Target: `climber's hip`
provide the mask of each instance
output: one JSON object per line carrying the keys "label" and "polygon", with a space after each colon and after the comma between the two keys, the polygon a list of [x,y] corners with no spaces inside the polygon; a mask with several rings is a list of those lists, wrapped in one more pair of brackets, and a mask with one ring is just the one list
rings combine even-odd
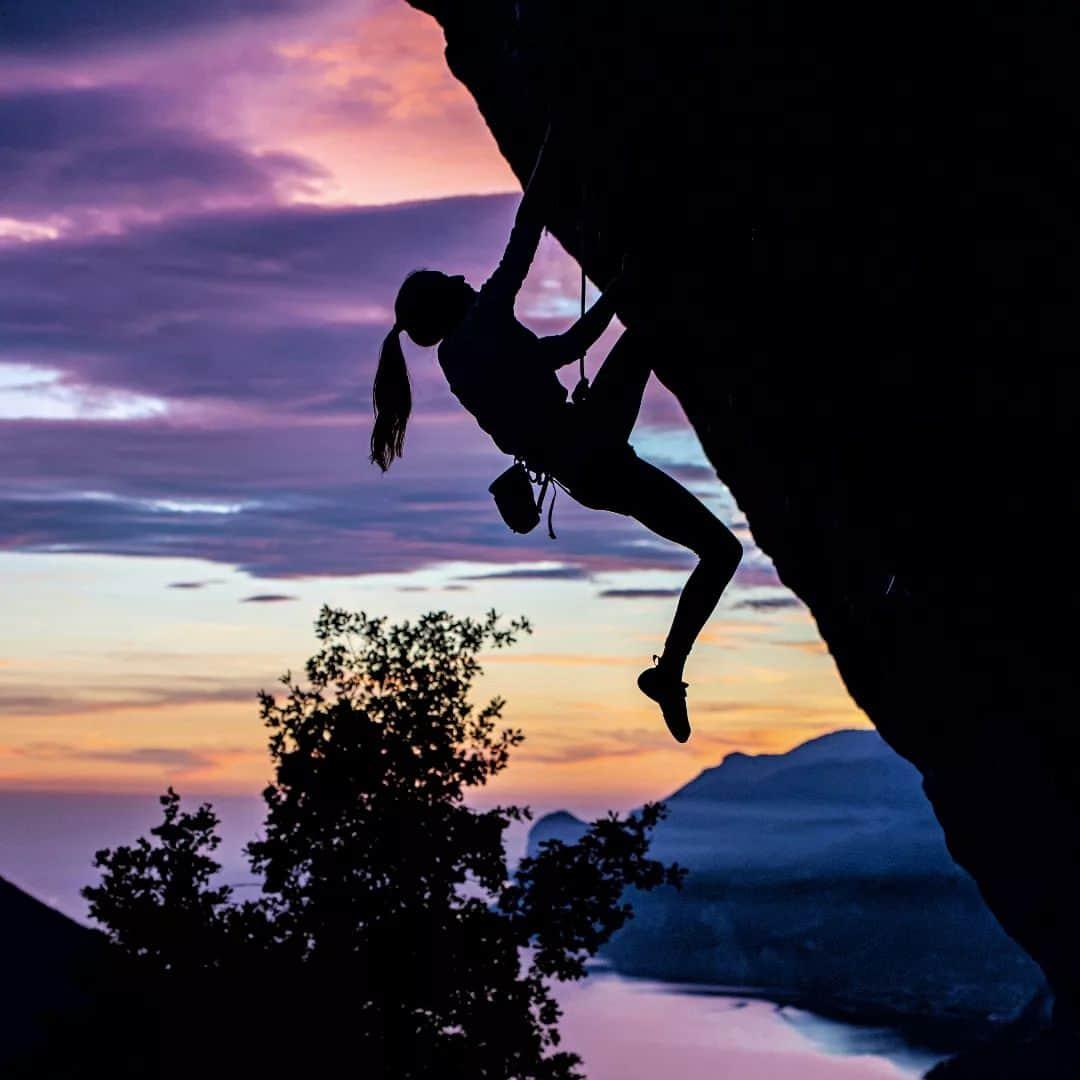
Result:
{"label": "climber's hip", "polygon": [[556,478],[578,502],[587,507],[625,514],[631,513],[634,476],[640,463],[633,449],[625,440],[619,441],[586,402],[580,405],[567,404],[549,430],[545,445],[538,450],[536,465]]}

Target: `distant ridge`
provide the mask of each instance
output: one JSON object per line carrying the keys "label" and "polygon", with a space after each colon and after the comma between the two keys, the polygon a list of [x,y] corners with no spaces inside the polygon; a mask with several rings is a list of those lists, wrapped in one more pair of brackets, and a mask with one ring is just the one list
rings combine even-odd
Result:
{"label": "distant ridge", "polygon": [[559,840],[569,843],[576,842],[588,828],[588,824],[567,811],[558,811],[539,817],[528,833],[527,855],[535,857],[542,842],[550,840]]}
{"label": "distant ridge", "polygon": [[807,741],[784,753],[750,755],[737,750],[727,754],[719,765],[705,769],[696,778],[677,790],[668,798],[711,798],[738,787],[747,787],[787,769],[829,761],[849,763],[875,759],[896,759],[896,755],[874,730],[842,729]]}
{"label": "distant ridge", "polygon": [[[796,999],[824,1003],[857,1016],[862,1010],[894,1017],[899,1022],[932,1014],[980,1022],[1018,1013],[1042,984],[1041,973],[994,921],[970,879],[951,859],[916,770],[871,730],[841,730],[810,740],[783,754],[731,754],[664,799],[670,814],[655,829],[650,854],[690,869],[683,891],[634,897],[635,917],[605,951],[618,971],[667,979],[790,990]],[[538,820],[529,835],[530,854],[545,840],[575,841],[588,825],[562,810]]]}
{"label": "distant ridge", "polygon": [[673,806],[692,801],[723,801],[738,800],[743,802],[780,801],[835,802],[905,806],[929,818],[930,810],[922,791],[921,777],[915,768],[894,753],[875,731],[847,729],[827,734],[804,743],[784,754],[747,755],[736,751],[726,756],[720,765],[706,770],[666,799]]}
{"label": "distant ridge", "polygon": [[[859,869],[860,858],[868,871],[880,872],[883,860],[895,870],[902,863],[953,876],[961,873],[948,855],[922,788],[919,772],[892,751],[874,730],[845,729],[814,738],[785,753],[752,755],[734,751],[666,798],[670,816],[655,833],[654,848],[658,854],[712,870],[730,864],[744,870],[752,866],[773,871],[789,866],[801,874],[820,868],[820,858],[830,858],[830,874],[841,869],[827,853],[846,852],[842,872]],[[530,832],[527,852],[534,855],[544,840],[576,841],[588,825],[565,810],[540,817]],[[787,830],[777,831],[777,820],[790,822]]]}

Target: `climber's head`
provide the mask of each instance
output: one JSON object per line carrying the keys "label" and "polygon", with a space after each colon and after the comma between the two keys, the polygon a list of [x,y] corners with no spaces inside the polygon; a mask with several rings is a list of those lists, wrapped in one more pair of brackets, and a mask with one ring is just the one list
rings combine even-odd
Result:
{"label": "climber's head", "polygon": [[437,344],[459,323],[477,295],[462,275],[450,276],[438,271],[424,269],[409,274],[399,290],[395,303],[395,314],[398,327],[404,330],[416,344],[427,347]]}
{"label": "climber's head", "polygon": [[399,290],[395,303],[396,324],[384,341],[381,349],[373,390],[375,422],[371,438],[371,461],[385,471],[394,459],[401,456],[406,426],[411,410],[411,393],[407,369],[400,342],[400,333],[404,330],[417,345],[428,346],[437,344],[458,325],[477,295],[461,275],[452,277],[434,270],[418,270],[408,276]]}

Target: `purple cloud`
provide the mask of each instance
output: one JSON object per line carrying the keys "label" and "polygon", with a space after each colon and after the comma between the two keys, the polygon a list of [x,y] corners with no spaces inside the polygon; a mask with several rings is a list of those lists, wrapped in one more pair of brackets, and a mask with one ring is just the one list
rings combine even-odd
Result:
{"label": "purple cloud", "polygon": [[508,579],[521,580],[584,580],[590,576],[579,566],[563,566],[559,567],[515,568],[472,575],[465,575],[459,580],[466,581],[474,581]]}
{"label": "purple cloud", "polygon": [[745,588],[768,587],[784,588],[784,587],[772,563],[760,561],[760,555],[758,559],[744,561],[737,571],[734,579],[735,583]]}
{"label": "purple cloud", "polygon": [[794,594],[782,596],[754,597],[744,599],[735,604],[734,608],[762,611],[779,610],[799,608],[804,605]]}
{"label": "purple cloud", "polygon": [[225,747],[211,751],[206,751],[167,747],[139,747],[128,749],[89,749],[56,742],[31,742],[10,749],[18,756],[38,760],[90,761],[134,765],[153,765],[184,771],[195,771],[210,768],[218,764],[221,757],[254,756],[249,748]]}
{"label": "purple cloud", "polygon": [[[645,531],[626,518],[597,514],[566,502],[560,505],[560,541],[553,545],[541,532],[518,537],[506,530],[493,505],[453,513],[436,501],[447,477],[408,472],[403,464],[394,478],[374,476],[360,452],[363,432],[338,430],[324,435],[313,452],[302,429],[289,431],[262,457],[257,448],[275,441],[263,432],[170,435],[162,446],[125,428],[127,441],[117,431],[91,432],[83,452],[55,465],[70,475],[77,464],[85,477],[78,487],[101,486],[111,464],[113,487],[130,484],[123,468],[124,441],[137,446],[141,457],[132,462],[133,486],[152,489],[153,494],[90,498],[49,490],[45,477],[37,477],[35,490],[0,494],[0,548],[31,551],[59,550],[142,555],[192,556],[234,565],[264,578],[406,571],[451,560],[516,563],[549,560],[555,555],[587,573],[687,565],[690,557],[674,547],[640,546]],[[21,463],[72,453],[70,429],[60,433],[65,445],[50,445],[38,425],[27,425],[35,446],[20,445]],[[493,451],[495,470],[474,461],[454,474],[454,482],[467,490],[489,480],[502,461]],[[291,477],[274,475],[274,460],[291,452],[311,465],[306,476],[294,461]],[[181,508],[194,491],[198,508],[215,498],[242,508],[228,512]],[[348,465],[358,474],[350,483],[329,484],[320,467],[332,474]],[[0,454],[14,444],[9,425],[0,425]],[[228,446],[236,448],[226,476],[214,475],[215,461],[229,461]],[[417,495],[424,495],[437,509],[416,509]],[[415,500],[406,503],[399,495],[411,492]]]}
{"label": "purple cloud", "polygon": [[[274,412],[370,411],[370,384],[379,343],[392,319],[392,301],[403,276],[420,265],[444,265],[482,281],[497,260],[514,210],[509,198],[459,198],[388,209],[272,208],[186,217],[118,236],[0,249],[0,320],[9,357],[63,370],[73,381],[126,389],[203,405],[271,407]],[[443,384],[435,364],[425,356],[415,371],[419,409]]]}
{"label": "purple cloud", "polygon": [[371,384],[378,347],[400,278],[417,266],[447,266],[481,282],[499,258],[516,200],[498,196],[451,199],[383,208],[274,207],[191,215],[105,237],[26,244],[0,250],[0,408],[4,362],[55,372],[72,390],[112,388],[161,402],[164,413],[144,420],[21,420],[0,422],[0,451],[6,466],[0,489],[0,548],[203,557],[268,577],[403,571],[451,560],[521,563],[559,560],[574,577],[602,570],[686,566],[692,559],[677,548],[640,543],[648,535],[630,519],[587,511],[565,499],[556,511],[560,542],[552,544],[540,529],[522,538],[506,531],[485,488],[507,463],[450,394],[432,353],[409,349],[416,403],[403,461],[384,477],[367,463]]}
{"label": "purple cloud", "polygon": [[[0,324],[8,358],[59,370],[70,383],[150,394],[170,402],[230,413],[255,407],[280,420],[283,413],[327,417],[370,413],[370,385],[379,344],[392,318],[393,298],[405,273],[422,266],[445,267],[480,283],[496,264],[512,220],[516,199],[505,196],[458,198],[383,208],[271,207],[188,216],[110,236],[0,248]],[[460,414],[431,355],[410,349],[418,415]],[[642,415],[647,422],[667,414],[671,396],[653,388]],[[534,323],[552,332],[567,325],[544,318]]]}
{"label": "purple cloud", "polygon": [[138,88],[119,86],[25,91],[0,95],[0,173],[4,178],[4,216],[30,220],[60,220],[107,225],[129,218],[153,218],[183,210],[270,203],[314,189],[310,185],[326,176],[322,168],[291,153],[258,153],[200,131],[168,123],[160,98]]}
{"label": "purple cloud", "polygon": [[614,588],[602,590],[597,594],[600,598],[630,599],[654,599],[675,597],[680,595],[681,590],[677,588]]}
{"label": "purple cloud", "polygon": [[265,593],[250,596],[243,598],[240,602],[247,603],[276,603],[294,601],[298,598],[292,595],[273,593]]}
{"label": "purple cloud", "polygon": [[112,43],[119,39],[147,39],[181,31],[206,23],[222,23],[244,17],[275,15],[309,11],[318,4],[315,0],[170,0],[166,3],[148,3],[144,0],[114,0],[104,3],[87,0],[62,3],[48,3],[43,0],[5,0],[1,20],[0,52],[38,53],[82,49],[104,42]]}

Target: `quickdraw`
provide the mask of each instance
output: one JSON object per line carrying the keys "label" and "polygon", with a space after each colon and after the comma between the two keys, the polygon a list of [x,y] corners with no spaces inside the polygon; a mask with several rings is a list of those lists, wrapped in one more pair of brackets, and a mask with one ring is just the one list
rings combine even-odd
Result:
{"label": "quickdraw", "polygon": [[[587,188],[584,180],[581,189],[581,202],[578,220],[579,224],[580,266],[580,317],[584,318],[586,311],[586,294],[587,290],[586,261],[587,229],[586,228]],[[582,350],[578,358],[579,364],[579,380],[571,395],[573,402],[580,405],[586,400],[590,386],[585,367],[585,358],[586,350]]]}

